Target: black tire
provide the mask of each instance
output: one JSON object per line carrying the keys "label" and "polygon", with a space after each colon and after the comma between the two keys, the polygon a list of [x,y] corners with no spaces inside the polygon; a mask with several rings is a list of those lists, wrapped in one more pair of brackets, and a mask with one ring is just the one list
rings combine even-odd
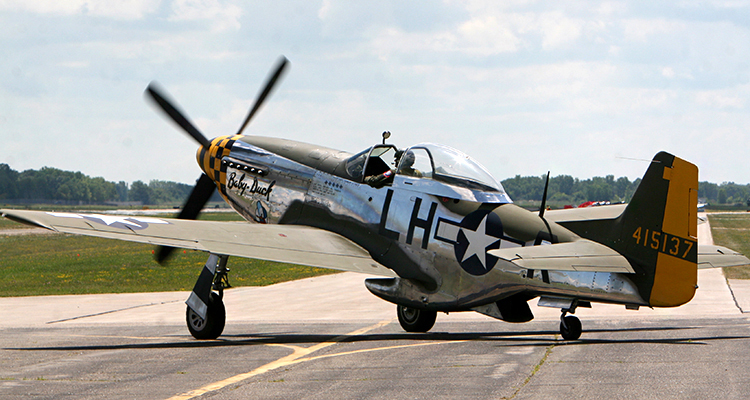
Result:
{"label": "black tire", "polygon": [[187,307],[186,314],[186,320],[188,328],[192,336],[199,340],[210,340],[218,338],[223,331],[225,324],[226,317],[225,308],[222,300],[217,293],[212,292],[210,296],[207,312],[207,317],[205,321],[189,307]]}
{"label": "black tire", "polygon": [[577,317],[573,316],[565,316],[564,319],[564,325],[561,320],[560,328],[560,332],[564,340],[576,340],[580,338],[582,331],[582,325],[580,321]]}
{"label": "black tire", "polygon": [[397,311],[398,319],[401,326],[406,332],[427,332],[433,327],[436,320],[437,312],[427,310],[410,308],[405,306],[397,305]]}

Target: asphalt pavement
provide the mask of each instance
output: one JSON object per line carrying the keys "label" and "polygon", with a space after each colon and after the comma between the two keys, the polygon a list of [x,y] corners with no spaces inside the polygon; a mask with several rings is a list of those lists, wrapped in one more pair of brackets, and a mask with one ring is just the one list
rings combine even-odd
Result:
{"label": "asphalt pavement", "polygon": [[[750,310],[750,288],[742,281],[731,281],[731,290],[720,270],[701,270],[695,299],[679,308],[627,310],[622,306],[594,304],[593,308],[576,311],[585,329],[580,341],[565,342],[558,336],[559,310],[532,306],[536,319],[526,324],[509,324],[474,313],[439,314],[435,327],[427,334],[406,334],[395,319],[395,307],[371,295],[363,285],[365,276],[348,272],[262,287],[237,288],[226,291],[227,327],[218,341],[194,341],[184,323],[187,292],[0,298],[3,322],[0,332],[0,398],[80,399],[107,398],[165,399],[170,398],[262,399],[411,398],[614,398],[745,398],[750,388],[750,322],[743,310]],[[708,241],[703,223],[699,232],[701,244]]]}

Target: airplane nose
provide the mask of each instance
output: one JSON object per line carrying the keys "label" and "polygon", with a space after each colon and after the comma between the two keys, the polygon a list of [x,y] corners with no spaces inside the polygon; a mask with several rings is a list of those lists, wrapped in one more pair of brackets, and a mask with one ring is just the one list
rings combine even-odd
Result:
{"label": "airplane nose", "polygon": [[205,174],[209,176],[213,180],[219,183],[223,183],[225,179],[226,167],[221,164],[221,159],[230,154],[233,144],[243,135],[235,135],[233,136],[222,136],[215,138],[210,142],[210,146],[201,146],[198,150],[196,154],[198,164]]}

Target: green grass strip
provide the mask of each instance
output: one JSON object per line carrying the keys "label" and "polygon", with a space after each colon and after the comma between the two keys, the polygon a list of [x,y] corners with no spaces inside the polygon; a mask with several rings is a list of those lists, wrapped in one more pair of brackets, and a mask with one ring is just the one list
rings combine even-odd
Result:
{"label": "green grass strip", "polygon": [[[750,255],[750,213],[743,212],[725,214],[719,213],[715,214],[709,213],[708,216],[715,244],[728,247],[741,253],[746,255]],[[729,279],[750,279],[750,266],[742,266],[738,267],[724,268],[725,276]]]}
{"label": "green grass strip", "polygon": [[[138,243],[84,236],[61,234],[35,235],[0,235],[0,297],[17,296],[104,293],[150,292],[191,290],[208,256],[205,252],[178,250],[166,266],[161,266],[153,260],[154,246]],[[234,286],[260,286],[338,272],[333,270],[235,257],[229,257],[230,283]],[[237,214],[207,214],[206,219],[223,220],[238,220]]]}

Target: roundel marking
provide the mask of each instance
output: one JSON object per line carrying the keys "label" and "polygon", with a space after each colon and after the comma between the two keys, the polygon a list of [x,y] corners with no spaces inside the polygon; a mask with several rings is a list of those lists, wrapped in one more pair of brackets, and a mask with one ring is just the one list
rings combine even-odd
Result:
{"label": "roundel marking", "polygon": [[500,248],[501,240],[503,236],[502,224],[500,218],[490,210],[477,210],[465,216],[461,222],[454,247],[456,259],[465,271],[473,275],[483,275],[489,272],[497,264],[498,257],[487,254],[487,250]]}

